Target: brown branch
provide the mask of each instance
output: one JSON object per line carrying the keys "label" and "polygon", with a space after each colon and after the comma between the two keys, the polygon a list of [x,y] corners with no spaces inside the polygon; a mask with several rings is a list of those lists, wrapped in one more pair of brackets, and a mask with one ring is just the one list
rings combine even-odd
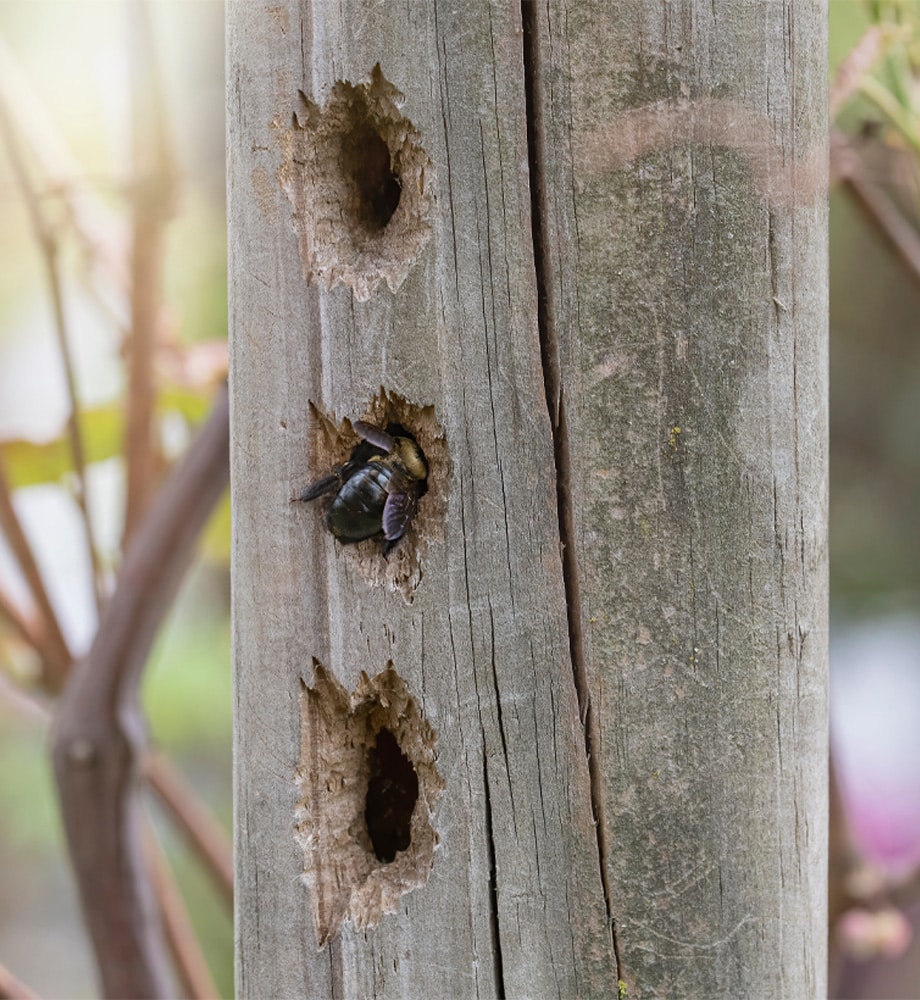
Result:
{"label": "brown branch", "polygon": [[42,636],[32,619],[23,612],[9,594],[0,587],[0,613],[19,635],[22,640],[28,645],[42,658],[43,653],[42,648]]}
{"label": "brown branch", "polygon": [[167,942],[178,976],[183,996],[197,1000],[205,998],[215,998],[219,995],[206,960],[200,947],[183,898],[167,860],[150,824],[145,839],[146,852],[161,913]]}
{"label": "brown branch", "polygon": [[[151,751],[145,759],[142,769],[148,784],[191,849],[203,863],[228,907],[232,907],[234,874],[231,842],[221,825],[209,811],[166,755],[160,751]],[[46,704],[18,687],[11,681],[0,673],[0,699],[15,707],[18,713],[40,724],[47,724],[50,717]]]}
{"label": "brown branch", "polygon": [[146,759],[144,771],[148,781],[176,824],[211,875],[227,905],[233,906],[233,867],[232,846],[224,830],[209,811],[202,806],[200,800],[187,785],[184,779],[165,756],[159,753],[153,753]]}
{"label": "brown branch", "polygon": [[845,179],[844,184],[864,213],[906,268],[913,281],[920,284],[920,237],[914,227],[910,225],[896,206],[883,190],[866,180],[864,176],[854,174]]}
{"label": "brown branch", "polygon": [[145,747],[145,723],[139,701],[140,679],[152,645],[192,557],[195,542],[229,479],[229,423],[227,394],[224,389],[211,416],[155,498],[128,548],[113,596],[104,611],[95,640],[85,660],[73,670],[63,693],[54,732],[52,755],[66,834],[86,922],[93,942],[105,992],[109,996],[153,997],[172,994],[161,928],[138,834],[139,763]]}
{"label": "brown branch", "polygon": [[93,589],[97,610],[101,611],[105,598],[105,593],[89,502],[84,443],[79,421],[80,405],[77,394],[73,360],[70,348],[58,262],[58,246],[52,237],[44,244],[40,237],[45,259],[55,318],[55,328],[66,382],[70,405],[68,420],[68,433],[77,486],[75,492],[84,528],[84,535],[91,568]]}
{"label": "brown branch", "polygon": [[85,452],[79,421],[80,410],[63,298],[62,283],[58,259],[58,240],[52,227],[46,220],[35,188],[29,176],[5,109],[0,104],[0,123],[13,171],[26,205],[43,261],[51,297],[55,328],[70,404],[68,427],[71,454],[77,482],[75,493],[84,526],[84,532],[93,578],[93,590],[97,607],[101,609],[104,597],[102,581],[92,521],[88,503]]}
{"label": "brown branch", "polygon": [[124,543],[130,539],[153,495],[156,479],[156,453],[153,435],[155,396],[153,356],[155,352],[161,297],[164,224],[172,214],[175,191],[175,174],[166,136],[165,117],[160,96],[148,5],[142,0],[135,0],[129,9],[132,57],[132,110],[134,173],[131,270],[131,325],[128,346],[128,382],[125,453],[127,466]]}
{"label": "brown branch", "polygon": [[60,626],[59,620],[50,600],[39,568],[12,501],[12,493],[0,458],[0,528],[19,566],[41,618],[41,629],[35,631],[43,666],[43,686],[50,691],[60,690],[67,674],[72,657]]}

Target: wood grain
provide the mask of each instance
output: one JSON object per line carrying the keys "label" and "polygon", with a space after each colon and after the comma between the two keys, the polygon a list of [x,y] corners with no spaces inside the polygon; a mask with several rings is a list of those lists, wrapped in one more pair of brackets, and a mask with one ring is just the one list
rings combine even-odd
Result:
{"label": "wood grain", "polygon": [[539,74],[541,219],[564,428],[574,581],[591,717],[610,896],[623,977],[632,997],[822,996],[826,987],[827,287],[825,10],[821,3],[620,4],[616,5],[540,3],[533,8]]}
{"label": "wood grain", "polygon": [[[244,996],[589,995],[615,981],[588,785],[588,771],[568,646],[552,445],[542,374],[530,214],[520,11],[500,5],[280,4],[269,16],[261,5],[238,3],[229,6],[230,227],[232,339],[235,659],[237,702],[238,991]],[[312,687],[314,657],[348,692],[391,662],[436,734],[437,767],[445,785],[434,818],[439,840],[428,884],[403,896],[400,910],[363,932],[346,922],[338,936],[318,948],[294,825],[302,683]],[[429,239],[395,294],[383,282],[362,302],[346,284],[307,283],[282,169],[287,157],[283,129],[291,129],[300,93],[322,110],[339,82],[367,84],[378,61],[384,78],[405,96],[399,113],[417,130],[433,168]],[[451,461],[441,539],[427,545],[412,605],[384,585],[371,586],[325,529],[319,512],[289,502],[297,487],[329,471],[312,452],[311,403],[336,420],[361,418],[381,386],[420,407],[433,406]],[[266,197],[265,176],[277,183],[272,202]]]}

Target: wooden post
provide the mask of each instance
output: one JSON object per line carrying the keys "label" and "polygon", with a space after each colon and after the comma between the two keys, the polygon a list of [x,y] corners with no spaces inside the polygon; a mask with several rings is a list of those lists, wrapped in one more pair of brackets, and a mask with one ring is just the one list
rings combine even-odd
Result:
{"label": "wooden post", "polygon": [[[820,4],[575,4],[313,4],[285,0],[271,7],[235,0],[227,8],[236,736],[238,990],[241,996],[612,996],[659,996],[818,995],[823,983],[825,791],[826,220],[823,187],[823,9]],[[406,536],[385,558],[379,540],[343,546],[326,529],[321,501],[290,501],[353,454],[358,419],[414,435],[430,466],[426,492]]]}

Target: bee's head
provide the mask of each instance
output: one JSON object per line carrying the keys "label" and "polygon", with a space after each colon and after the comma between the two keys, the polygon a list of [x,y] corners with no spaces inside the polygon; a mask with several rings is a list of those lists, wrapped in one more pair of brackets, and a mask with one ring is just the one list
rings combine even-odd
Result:
{"label": "bee's head", "polygon": [[404,437],[395,437],[394,442],[394,452],[409,475],[414,479],[421,482],[427,478],[428,468],[422,451],[414,440]]}

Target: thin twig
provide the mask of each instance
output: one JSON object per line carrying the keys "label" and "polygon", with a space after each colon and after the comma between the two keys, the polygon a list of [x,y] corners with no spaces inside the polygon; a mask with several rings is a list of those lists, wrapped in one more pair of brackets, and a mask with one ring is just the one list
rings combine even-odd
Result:
{"label": "thin twig", "polygon": [[131,274],[131,326],[128,347],[128,381],[125,454],[127,466],[124,538],[125,548],[153,495],[156,479],[156,454],[153,435],[155,400],[153,359],[156,345],[161,296],[164,224],[172,214],[175,191],[175,174],[166,136],[165,117],[159,87],[148,4],[136,0],[129,9],[132,53],[132,111],[134,174]]}
{"label": "thin twig", "polygon": [[[122,241],[112,235],[121,230],[114,215],[105,203],[87,195],[81,167],[25,75],[10,47],[0,37],[0,102],[16,132],[24,141],[46,180],[45,187],[56,194],[84,253],[90,276],[89,286],[95,298],[110,316],[114,305],[118,313],[113,317],[119,328],[124,329],[127,324],[127,271],[124,264],[126,253]],[[103,288],[96,287],[95,277],[104,277]],[[117,302],[111,298],[114,290]]]}
{"label": "thin twig", "polygon": [[915,282],[920,283],[920,237],[889,197],[878,187],[869,182],[862,174],[854,174],[845,179],[844,184],[847,189],[883,238],[901,261]]}
{"label": "thin twig", "polygon": [[43,656],[42,637],[32,620],[22,611],[10,595],[0,587],[0,613],[16,631],[24,642],[28,645],[41,657]]}
{"label": "thin twig", "polygon": [[154,886],[163,920],[166,939],[180,983],[183,996],[197,1000],[209,1000],[220,997],[207,962],[201,949],[180,890],[152,826],[148,822],[145,840],[146,853],[152,873]]}
{"label": "thin twig", "polygon": [[144,751],[146,728],[139,696],[140,680],[155,638],[193,554],[194,544],[229,480],[229,406],[224,389],[211,416],[155,498],[132,540],[87,658],[72,673],[62,695],[53,740],[53,760],[63,820],[86,921],[94,946],[105,991],[108,996],[158,996],[172,993],[160,921],[156,917],[153,891],[138,837],[139,770]]}
{"label": "thin twig", "polygon": [[0,528],[19,566],[41,618],[41,630],[34,633],[43,663],[44,673],[42,680],[44,688],[52,692],[60,689],[68,672],[72,657],[61,629],[59,620],[52,605],[30,544],[26,536],[12,501],[12,494],[0,458]]}
{"label": "thin twig", "polygon": [[84,444],[79,423],[80,404],[77,395],[74,368],[63,300],[62,283],[58,259],[58,243],[56,235],[44,216],[39,199],[19,151],[17,141],[4,109],[0,105],[0,123],[13,171],[27,207],[35,236],[41,252],[52,301],[55,328],[70,404],[68,427],[71,454],[77,483],[75,492],[84,527],[84,533],[92,572],[93,588],[97,609],[101,609],[104,598],[104,592],[91,514],[89,507]]}
{"label": "thin twig", "polygon": [[233,869],[232,846],[223,828],[209,811],[203,807],[199,798],[188,786],[185,780],[166,757],[159,753],[152,753],[146,760],[144,770],[149,783],[212,877],[227,905],[233,907]]}

